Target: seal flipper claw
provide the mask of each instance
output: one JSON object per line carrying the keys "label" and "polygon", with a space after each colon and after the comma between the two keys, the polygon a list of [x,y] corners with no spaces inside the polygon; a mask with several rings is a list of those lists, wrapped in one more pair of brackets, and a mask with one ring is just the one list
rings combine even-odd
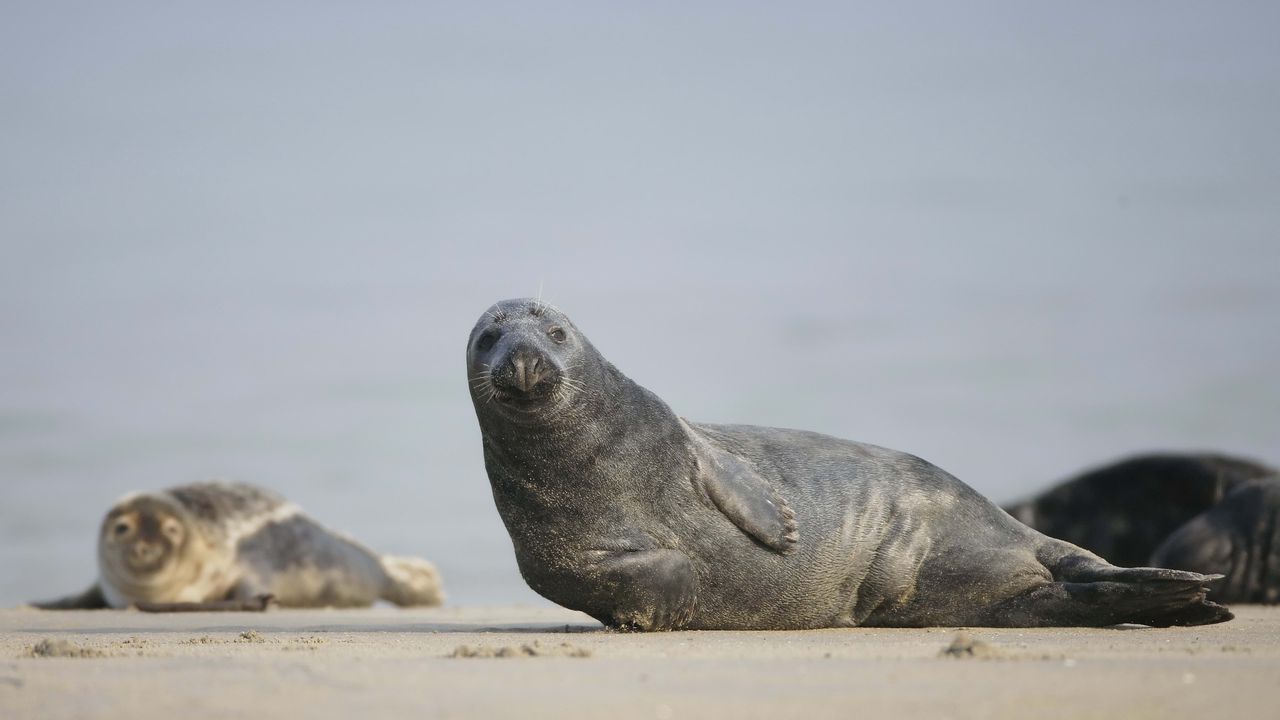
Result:
{"label": "seal flipper claw", "polygon": [[697,466],[694,482],[703,490],[714,506],[741,530],[771,549],[784,555],[793,552],[799,539],[794,511],[771,483],[750,467],[747,463],[706,439],[686,422],[682,421],[682,425],[693,439]]}

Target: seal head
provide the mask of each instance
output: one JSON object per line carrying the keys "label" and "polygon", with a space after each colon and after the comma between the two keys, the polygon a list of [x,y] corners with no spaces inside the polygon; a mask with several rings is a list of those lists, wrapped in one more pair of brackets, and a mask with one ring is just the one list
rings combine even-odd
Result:
{"label": "seal head", "polygon": [[170,588],[190,581],[191,564],[188,558],[198,553],[202,540],[185,508],[161,494],[147,493],[124,498],[107,513],[100,528],[98,548],[101,578],[112,593],[144,598],[165,596]]}
{"label": "seal head", "polygon": [[497,303],[484,313],[473,329],[468,342],[467,364],[472,397],[479,415],[519,424],[544,423],[571,409],[589,385],[599,385],[604,368],[594,361],[599,355],[568,318],[552,306],[533,299],[517,299]]}

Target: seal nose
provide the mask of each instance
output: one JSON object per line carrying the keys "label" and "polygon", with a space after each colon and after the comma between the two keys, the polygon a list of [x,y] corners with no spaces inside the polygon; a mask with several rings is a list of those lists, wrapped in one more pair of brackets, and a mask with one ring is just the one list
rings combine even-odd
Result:
{"label": "seal nose", "polygon": [[518,350],[512,357],[511,362],[513,374],[513,385],[522,392],[527,392],[536,386],[544,376],[545,365],[540,357],[536,354]]}
{"label": "seal nose", "polygon": [[149,563],[154,561],[162,554],[163,550],[159,544],[147,542],[136,542],[131,549],[131,554],[134,560],[143,563]]}

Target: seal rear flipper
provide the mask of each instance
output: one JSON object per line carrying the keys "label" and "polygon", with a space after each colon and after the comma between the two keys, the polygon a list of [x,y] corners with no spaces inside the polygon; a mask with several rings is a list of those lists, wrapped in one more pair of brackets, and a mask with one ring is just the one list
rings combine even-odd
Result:
{"label": "seal rear flipper", "polygon": [[771,549],[782,554],[792,553],[798,541],[798,533],[794,512],[772,484],[741,459],[710,442],[682,421],[693,442],[697,466],[694,481],[705,493],[715,507],[744,532]]}
{"label": "seal rear flipper", "polygon": [[49,601],[33,602],[29,604],[34,608],[49,610],[96,609],[104,609],[109,607],[99,584],[95,583],[88,589],[80,593]]}
{"label": "seal rear flipper", "polygon": [[412,557],[381,556],[380,561],[383,569],[387,576],[387,583],[381,598],[400,606],[436,606],[442,604],[445,597],[439,573],[434,564],[426,560]]}
{"label": "seal rear flipper", "polygon": [[1043,546],[1041,562],[1052,574],[1054,581],[1032,589],[998,606],[994,616],[998,624],[1009,626],[1099,626],[1133,623],[1158,627],[1211,624],[1231,620],[1234,615],[1225,607],[1208,600],[1209,586],[1222,576],[1161,568],[1144,567],[1128,568],[1118,567],[1066,543],[1054,541]]}
{"label": "seal rear flipper", "polygon": [[1226,607],[1207,600],[1205,588],[1198,582],[1157,580],[1146,582],[1052,582],[1035,588],[997,605],[986,620],[994,626],[1017,627],[1088,626],[1095,627],[1131,623],[1160,627],[1207,625],[1231,620],[1234,616]]}

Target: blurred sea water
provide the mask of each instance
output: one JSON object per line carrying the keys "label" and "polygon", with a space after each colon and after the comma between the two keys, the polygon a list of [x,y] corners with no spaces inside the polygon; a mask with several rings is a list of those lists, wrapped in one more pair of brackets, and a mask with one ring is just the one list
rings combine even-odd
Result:
{"label": "blurred sea water", "polygon": [[487,485],[463,368],[466,334],[490,302],[538,293],[567,312],[614,363],[690,419],[806,428],[917,453],[999,501],[1026,494],[1091,465],[1147,449],[1217,449],[1280,464],[1280,142],[1280,64],[1264,17],[1171,4],[1159,18],[1117,7],[1104,25],[1079,10],[1044,11],[996,2],[984,13],[861,13],[822,4],[791,11],[752,5],[744,11],[510,9],[497,15],[431,6],[352,10],[157,10],[124,4],[65,15],[32,4],[0,28],[0,85],[9,99],[0,115],[0,243],[0,606],[81,589],[94,577],[93,544],[101,514],[122,493],[217,477],[265,484],[382,552],[425,555],[440,564],[453,603],[541,602],[521,581]]}

